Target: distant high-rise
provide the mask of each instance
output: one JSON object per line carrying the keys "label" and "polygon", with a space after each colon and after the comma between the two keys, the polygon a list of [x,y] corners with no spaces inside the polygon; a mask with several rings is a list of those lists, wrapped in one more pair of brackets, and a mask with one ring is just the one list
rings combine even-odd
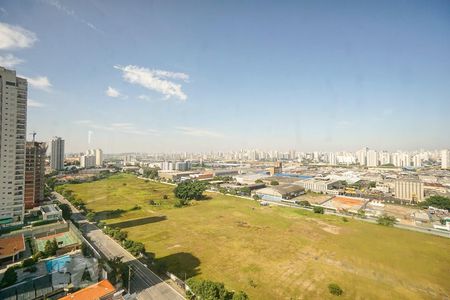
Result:
{"label": "distant high-rise", "polygon": [[25,161],[26,127],[27,111],[27,80],[16,76],[16,72],[0,67],[0,172],[0,226],[16,225],[23,223],[24,205],[24,183]]}
{"label": "distant high-rise", "polygon": [[45,161],[47,146],[45,143],[37,142],[26,142],[26,147],[25,180],[24,201],[26,209],[30,209],[41,204],[44,199],[44,187],[45,181],[44,177],[45,165]]}
{"label": "distant high-rise", "polygon": [[55,170],[63,170],[64,168],[64,147],[65,141],[60,137],[54,137],[51,142],[51,157],[50,164],[52,169]]}
{"label": "distant high-rise", "polygon": [[[89,160],[88,164],[83,167],[92,167],[96,166],[99,167],[103,165],[103,151],[100,149],[90,149],[88,150],[87,150],[84,156],[93,156],[94,158],[94,163],[93,161],[92,163],[90,158],[87,160]],[[81,162],[80,163],[81,165]],[[88,165],[90,166],[87,166]]]}
{"label": "distant high-rise", "polygon": [[357,157],[359,164],[363,166],[367,165],[367,155],[368,149],[367,147],[362,149],[356,152],[357,156]]}
{"label": "distant high-rise", "polygon": [[450,150],[446,149],[441,151],[441,165],[442,169],[450,169]]}
{"label": "distant high-rise", "polygon": [[367,153],[367,157],[366,161],[367,166],[371,167],[375,167],[378,166],[378,152],[375,150],[368,150]]}

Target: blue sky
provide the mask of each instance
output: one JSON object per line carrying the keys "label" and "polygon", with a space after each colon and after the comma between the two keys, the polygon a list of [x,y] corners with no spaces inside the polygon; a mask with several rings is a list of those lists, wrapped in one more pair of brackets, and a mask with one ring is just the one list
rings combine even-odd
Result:
{"label": "blue sky", "polygon": [[16,69],[18,74],[29,78],[29,100],[28,132],[36,131],[41,141],[56,135],[65,137],[67,151],[83,151],[89,147],[101,147],[106,153],[132,151],[158,152],[226,150],[248,148],[311,151],[355,150],[364,146],[386,150],[450,147],[450,1],[442,1],[197,1],[114,1],[13,0],[0,2],[0,64]]}

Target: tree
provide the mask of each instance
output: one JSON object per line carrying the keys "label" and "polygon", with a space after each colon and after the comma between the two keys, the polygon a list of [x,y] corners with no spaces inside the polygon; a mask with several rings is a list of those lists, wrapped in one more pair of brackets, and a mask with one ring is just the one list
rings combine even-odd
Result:
{"label": "tree", "polygon": [[262,183],[264,182],[260,179],[258,179],[254,181],[256,182],[254,183]]}
{"label": "tree", "polygon": [[244,292],[242,291],[237,292],[239,293],[234,293],[233,298],[232,296],[232,300],[247,300],[249,299],[248,295]]}
{"label": "tree", "polygon": [[9,267],[5,272],[3,277],[1,281],[0,282],[0,288],[3,288],[9,286],[13,284],[17,281],[17,274],[14,267]]}
{"label": "tree", "polygon": [[272,180],[270,183],[270,185],[274,186],[279,185],[279,182],[275,180]]}
{"label": "tree", "polygon": [[396,222],[396,218],[393,216],[389,216],[385,214],[383,215],[378,217],[377,222],[379,225],[388,226],[394,226],[394,225]]}
{"label": "tree", "polygon": [[215,282],[208,280],[203,280],[191,278],[186,281],[187,284],[195,295],[196,299],[213,300],[218,299],[223,300],[231,300],[234,293],[229,291],[225,288],[224,284],[220,282]]}
{"label": "tree", "polygon": [[145,168],[143,173],[144,177],[146,177],[152,179],[157,179],[158,177],[158,170],[160,169],[156,168]]}
{"label": "tree", "polygon": [[431,206],[436,208],[450,210],[450,198],[442,196],[434,195],[436,196],[431,196],[424,201],[418,204],[421,207],[427,208],[427,207]]}
{"label": "tree", "polygon": [[240,190],[240,192],[244,195],[250,195],[251,193],[251,191],[249,187],[242,187]]}
{"label": "tree", "polygon": [[95,218],[95,213],[91,212],[89,212],[86,216],[87,220],[91,222],[93,222]]}
{"label": "tree", "polygon": [[254,196],[253,194],[253,199],[256,200],[260,200],[260,196],[256,194]]}
{"label": "tree", "polygon": [[72,213],[72,211],[69,205],[64,203],[58,205],[62,212],[62,215],[65,220],[70,220]]}
{"label": "tree", "polygon": [[324,214],[324,209],[323,207],[315,206],[314,205],[313,212],[319,214]]}
{"label": "tree", "polygon": [[44,248],[44,252],[45,256],[52,256],[56,255],[56,253],[58,249],[58,245],[56,239],[52,239],[54,240],[47,240],[47,241]]}
{"label": "tree", "polygon": [[332,283],[328,285],[329,292],[334,295],[339,296],[343,294],[343,291],[338,284],[334,283]]}
{"label": "tree", "polygon": [[199,200],[203,198],[203,193],[206,189],[206,185],[203,182],[197,181],[186,180],[186,181],[179,183],[175,189],[174,188],[174,193],[177,198],[185,200],[190,200],[194,199]]}
{"label": "tree", "polygon": [[128,275],[129,269],[127,265],[122,261],[122,257],[114,257],[114,258],[108,261],[108,265],[110,266],[112,270],[110,276],[108,276],[108,278],[113,284],[122,283],[124,287],[125,286],[128,286]]}

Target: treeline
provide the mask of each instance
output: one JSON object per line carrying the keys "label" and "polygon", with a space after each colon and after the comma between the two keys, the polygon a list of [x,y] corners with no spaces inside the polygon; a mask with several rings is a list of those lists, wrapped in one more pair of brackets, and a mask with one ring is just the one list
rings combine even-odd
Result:
{"label": "treeline", "polygon": [[193,278],[191,278],[186,281],[186,283],[189,287],[191,291],[186,294],[190,299],[215,300],[248,300],[249,298],[245,292],[241,291],[237,292],[231,291],[226,289],[224,284],[220,282],[216,282],[208,280],[204,280]]}

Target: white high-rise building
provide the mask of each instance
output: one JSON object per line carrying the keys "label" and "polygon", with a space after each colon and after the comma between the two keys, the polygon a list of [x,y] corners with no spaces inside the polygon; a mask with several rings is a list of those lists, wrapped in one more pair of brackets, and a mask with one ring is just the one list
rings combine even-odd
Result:
{"label": "white high-rise building", "polygon": [[328,163],[331,165],[336,165],[337,163],[337,159],[336,154],[331,152],[330,154],[329,152],[328,159]]}
{"label": "white high-rise building", "polygon": [[96,166],[96,156],[94,155],[84,155],[80,156],[80,167],[83,168],[91,168]]}
{"label": "white high-rise building", "polygon": [[[89,164],[90,166],[88,167],[92,167],[95,166],[99,167],[103,165],[103,151],[100,149],[88,149],[85,154],[85,156],[94,156],[95,158],[94,165]],[[81,162],[80,163],[81,165]]]}
{"label": "white high-rise building", "polygon": [[413,156],[412,161],[414,167],[421,167],[422,165],[422,159],[420,154],[417,154]]}
{"label": "white high-rise building", "polygon": [[367,165],[367,155],[368,149],[367,147],[360,150],[356,153],[359,164],[364,166]]}
{"label": "white high-rise building", "polygon": [[50,164],[52,169],[55,170],[63,170],[64,168],[64,147],[65,141],[60,137],[54,137],[51,142],[51,153]]}
{"label": "white high-rise building", "polygon": [[367,151],[367,166],[371,167],[375,167],[378,166],[378,152],[375,150],[371,150]]}
{"label": "white high-rise building", "polygon": [[379,151],[379,156],[380,164],[383,165],[391,164],[391,154],[387,151],[381,151],[380,153]]}
{"label": "white high-rise building", "polygon": [[446,149],[441,151],[441,168],[444,169],[450,169],[450,150]]}
{"label": "white high-rise building", "polygon": [[23,223],[24,207],[24,184],[25,162],[26,128],[27,110],[27,82],[24,78],[16,77],[16,72],[0,67],[0,227],[5,226],[17,225]]}

